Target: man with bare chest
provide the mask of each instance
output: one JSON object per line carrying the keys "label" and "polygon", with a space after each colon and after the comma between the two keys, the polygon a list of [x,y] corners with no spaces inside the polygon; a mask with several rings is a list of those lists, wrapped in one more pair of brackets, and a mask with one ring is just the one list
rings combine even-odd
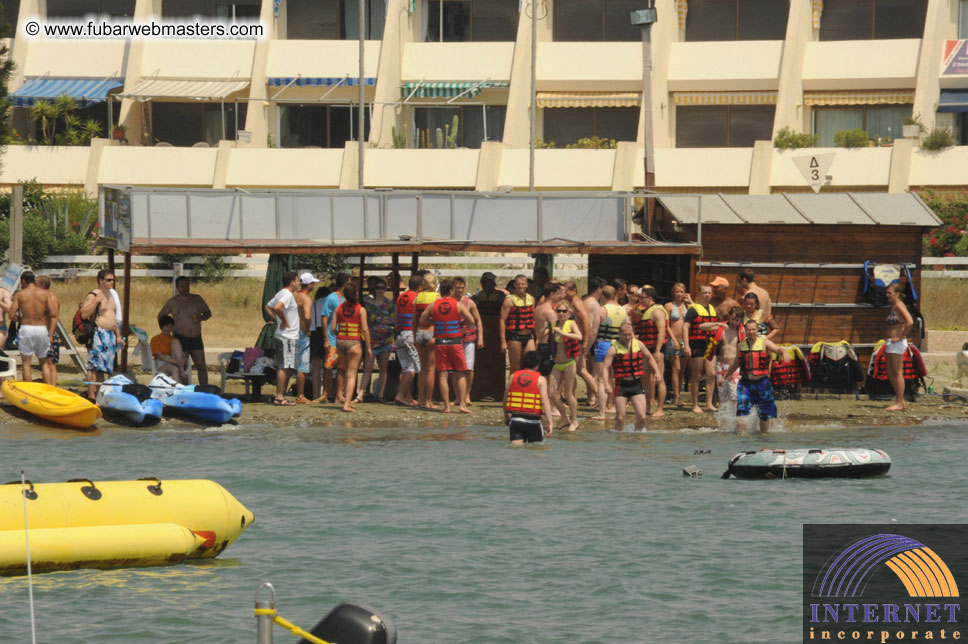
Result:
{"label": "man with bare chest", "polygon": [[47,362],[47,355],[53,335],[56,329],[56,318],[52,313],[53,307],[49,291],[41,289],[36,285],[34,273],[26,270],[21,276],[21,290],[13,295],[10,308],[10,320],[16,319],[19,313],[20,329],[18,333],[20,354],[22,359],[23,381],[32,382],[31,360],[36,356],[43,376]]}
{"label": "man with bare chest", "polygon": [[554,363],[554,357],[551,344],[552,338],[552,329],[557,321],[557,315],[554,308],[564,295],[564,289],[560,284],[552,282],[546,282],[541,290],[542,302],[535,308],[534,319],[538,354],[540,358],[539,367],[539,373],[546,378],[550,376]]}
{"label": "man with bare chest", "polygon": [[173,337],[179,340],[184,352],[189,354],[197,370],[199,384],[207,384],[208,380],[207,367],[205,360],[204,345],[201,334],[201,323],[211,318],[212,314],[207,304],[201,296],[190,293],[190,279],[186,276],[180,276],[175,281],[176,295],[165,303],[158,315],[160,317],[167,315],[171,316],[175,322]]}
{"label": "man with bare chest", "polygon": [[95,323],[94,335],[88,348],[87,378],[89,382],[88,397],[93,400],[97,392],[97,383],[103,382],[106,376],[113,371],[116,354],[123,342],[118,320],[118,311],[111,291],[115,283],[114,273],[106,269],[102,269],[97,274],[98,288],[88,293],[81,307],[81,316],[87,319],[93,319]]}

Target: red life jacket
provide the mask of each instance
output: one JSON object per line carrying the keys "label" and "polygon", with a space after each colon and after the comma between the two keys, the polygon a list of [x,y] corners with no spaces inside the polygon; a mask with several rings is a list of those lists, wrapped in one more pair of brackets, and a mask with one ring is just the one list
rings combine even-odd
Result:
{"label": "red life jacket", "polygon": [[630,347],[626,348],[617,340],[612,343],[616,350],[612,363],[612,368],[616,381],[641,377],[644,373],[644,368],[642,354],[643,346],[633,337]]}
{"label": "red life jacket", "polygon": [[744,339],[739,346],[739,351],[740,369],[743,377],[747,377],[751,376],[756,377],[769,376],[772,354],[766,350],[763,337],[758,337],[751,347],[749,344],[748,339]]}
{"label": "red life jacket", "polygon": [[[583,348],[582,341],[562,336],[566,356],[570,358],[576,358],[581,355]],[[566,320],[562,325],[562,330],[567,325],[571,328],[577,329],[577,322],[570,320]],[[571,326],[567,324],[571,322]]]}
{"label": "red life jacket", "polygon": [[630,315],[633,323],[633,328],[635,336],[645,343],[646,329],[646,323],[647,319],[645,316],[646,308],[636,304]]}
{"label": "red life jacket", "polygon": [[400,294],[396,301],[397,319],[397,332],[408,331],[413,331],[415,308],[414,303],[418,292],[408,290],[404,293]]}
{"label": "red life jacket", "polygon": [[540,415],[543,409],[538,385],[540,373],[532,370],[519,370],[512,375],[505,404],[505,410],[509,412],[536,415]]}
{"label": "red life jacket", "polygon": [[791,385],[799,385],[803,383],[801,372],[796,359],[788,361],[778,361],[774,363],[772,370],[771,378],[772,384],[776,387]]}
{"label": "red life jacket", "polygon": [[507,317],[506,326],[507,332],[523,335],[534,331],[534,313],[535,301],[532,295],[526,294],[523,299],[513,294],[509,296],[511,301],[511,307]]}
{"label": "red life jacket", "polygon": [[[469,324],[462,320],[461,323],[462,339],[463,343],[476,343],[478,338],[477,331],[477,327],[476,323]],[[461,304],[470,311],[471,297],[464,295],[461,300]]]}
{"label": "red life jacket", "polygon": [[705,323],[716,322],[718,319],[715,309],[711,304],[704,307],[698,303],[693,303],[689,308],[695,310],[699,315],[690,322],[689,337],[689,341],[701,342],[705,341],[712,337],[712,332],[703,331],[700,326]]}
{"label": "red life jacket", "polygon": [[449,340],[460,339],[462,335],[460,321],[461,323],[461,317],[458,311],[458,303],[453,297],[440,297],[431,305],[431,317],[434,327],[434,337],[439,340]]}
{"label": "red life jacket", "polygon": [[658,339],[658,327],[652,318],[654,313],[657,308],[662,308],[664,313],[664,308],[660,304],[655,304],[642,313],[641,320],[642,334],[636,333],[637,337],[645,344],[647,348],[652,349],[656,346]]}
{"label": "red life jacket", "polygon": [[336,312],[337,318],[337,340],[363,340],[361,325],[361,306],[358,304],[352,304],[345,302],[338,307]]}

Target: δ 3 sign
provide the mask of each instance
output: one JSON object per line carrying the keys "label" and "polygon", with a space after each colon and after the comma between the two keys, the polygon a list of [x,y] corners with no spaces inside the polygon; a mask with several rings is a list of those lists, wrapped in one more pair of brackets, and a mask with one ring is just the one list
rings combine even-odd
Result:
{"label": "\u03b4 3 sign", "polygon": [[832,163],[834,156],[834,152],[814,155],[795,157],[791,159],[816,194],[820,189],[827,179],[827,173]]}

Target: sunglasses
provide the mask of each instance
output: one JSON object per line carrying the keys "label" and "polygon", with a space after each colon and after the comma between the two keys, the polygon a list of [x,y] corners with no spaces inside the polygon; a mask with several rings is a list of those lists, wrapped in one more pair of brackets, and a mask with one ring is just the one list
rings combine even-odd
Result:
{"label": "sunglasses", "polygon": [[558,313],[566,313],[570,312],[566,309],[559,309],[555,311]]}
{"label": "sunglasses", "polygon": [[103,282],[104,281],[111,282],[115,282],[115,278],[104,278]]}

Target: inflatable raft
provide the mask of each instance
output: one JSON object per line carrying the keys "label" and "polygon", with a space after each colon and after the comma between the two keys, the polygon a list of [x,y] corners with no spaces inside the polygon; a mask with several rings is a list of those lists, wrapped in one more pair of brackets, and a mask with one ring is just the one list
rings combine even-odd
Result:
{"label": "inflatable raft", "polygon": [[160,421],[163,411],[163,403],[159,400],[151,398],[151,388],[133,382],[124,375],[116,375],[104,381],[99,389],[96,400],[104,413],[122,417],[129,422],[140,425]]}
{"label": "inflatable raft", "polygon": [[835,448],[833,449],[767,449],[738,453],[730,459],[727,470],[721,478],[727,479],[730,475],[747,479],[778,478],[858,478],[876,476],[886,474],[891,466],[891,458],[884,451],[855,448]]}
{"label": "inflatable raft", "polygon": [[[219,484],[207,480],[150,480],[93,482],[85,479],[63,483],[27,484],[26,492],[32,571],[164,565],[178,563],[189,559],[214,558],[223,551],[253,523],[253,514]],[[0,574],[26,574],[26,552],[23,499],[20,480],[0,486]]]}
{"label": "inflatable raft", "polygon": [[90,429],[102,415],[101,410],[92,402],[78,395],[63,389],[38,382],[27,382],[6,380],[0,388],[5,399],[15,406],[44,420],[79,429]]}
{"label": "inflatable raft", "polygon": [[[241,415],[241,402],[237,399],[224,399],[219,394],[198,390],[202,385],[196,387],[180,385],[164,374],[157,374],[149,384],[153,397],[161,401],[168,412],[185,415],[201,421],[222,424]],[[214,386],[203,386],[209,388],[213,391],[220,391]]]}

